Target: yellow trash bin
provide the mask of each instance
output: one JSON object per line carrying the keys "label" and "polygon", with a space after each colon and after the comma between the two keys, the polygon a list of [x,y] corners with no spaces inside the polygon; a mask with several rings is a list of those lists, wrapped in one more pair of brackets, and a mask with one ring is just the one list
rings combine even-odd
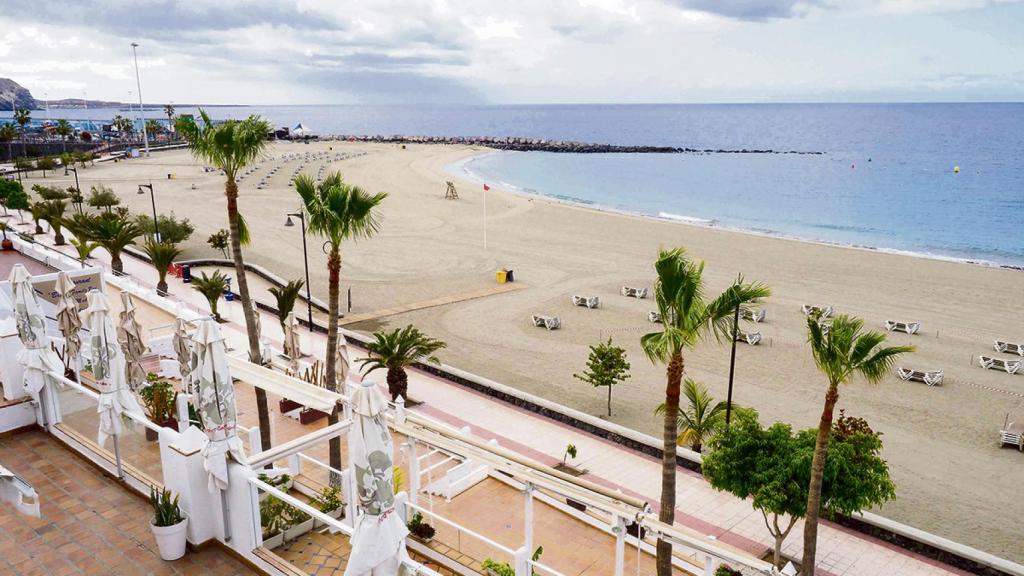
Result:
{"label": "yellow trash bin", "polygon": [[507,277],[507,271],[504,270],[496,272],[496,282],[500,284],[506,283]]}

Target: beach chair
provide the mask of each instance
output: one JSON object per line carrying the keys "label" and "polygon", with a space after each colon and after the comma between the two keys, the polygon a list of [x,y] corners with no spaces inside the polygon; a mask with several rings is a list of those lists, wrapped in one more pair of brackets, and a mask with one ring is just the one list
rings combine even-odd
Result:
{"label": "beach chair", "polygon": [[588,307],[586,308],[595,309],[600,306],[600,299],[596,296],[588,296],[572,295],[572,301],[575,306]]}
{"label": "beach chair", "polygon": [[1010,354],[1016,354],[1024,357],[1024,344],[1014,343],[1006,342],[1008,341],[995,340],[993,344],[994,349],[998,352]]}
{"label": "beach chair", "polygon": [[553,317],[535,314],[532,317],[533,324],[537,327],[542,327],[548,330],[560,329],[560,320],[557,316]]}
{"label": "beach chair", "polygon": [[943,379],[943,370],[923,371],[908,369],[902,367],[897,369],[897,373],[900,378],[905,381],[915,381],[922,382],[930,386],[942,385]]}
{"label": "beach chair", "polygon": [[819,313],[821,318],[827,318],[831,316],[833,312],[833,306],[826,306],[822,307],[811,305],[805,305],[800,308],[805,316],[809,316],[814,313]]}
{"label": "beach chair", "polygon": [[1000,431],[1000,446],[1010,445],[1017,447],[1019,451],[1024,451],[1024,423],[1011,422],[1004,423],[1004,427]]}
{"label": "beach chair", "polygon": [[741,330],[738,330],[735,335],[735,341],[740,342],[744,342],[752,346],[759,344],[763,338],[761,332],[745,332]]}
{"label": "beach chair", "polygon": [[749,309],[742,312],[742,318],[755,323],[759,323],[765,321],[766,315],[766,310],[762,309]]}
{"label": "beach chair", "polygon": [[623,286],[621,289],[621,294],[624,296],[631,297],[639,299],[645,299],[648,294],[648,290],[646,287],[642,288]]}
{"label": "beach chair", "polygon": [[1009,360],[981,355],[979,358],[979,365],[985,369],[1002,370],[1009,374],[1014,374],[1020,369],[1022,364],[1024,364],[1024,360]]}
{"label": "beach chair", "polygon": [[920,328],[920,322],[903,322],[891,320],[887,320],[885,323],[885,327],[888,332],[897,331],[904,332],[911,335],[916,334]]}
{"label": "beach chair", "polygon": [[662,321],[660,313],[656,311],[649,311],[648,318],[649,322],[656,323],[661,323]]}

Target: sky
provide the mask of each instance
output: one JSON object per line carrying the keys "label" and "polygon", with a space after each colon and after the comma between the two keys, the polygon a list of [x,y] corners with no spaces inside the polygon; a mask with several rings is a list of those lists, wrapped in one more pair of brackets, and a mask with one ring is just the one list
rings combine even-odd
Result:
{"label": "sky", "polygon": [[37,99],[83,98],[127,101],[136,88],[131,43],[137,42],[143,96],[147,103],[258,104],[557,103],[1024,101],[1024,1],[1008,0],[291,0],[193,2],[173,0],[0,1],[0,77],[10,77],[32,91]]}

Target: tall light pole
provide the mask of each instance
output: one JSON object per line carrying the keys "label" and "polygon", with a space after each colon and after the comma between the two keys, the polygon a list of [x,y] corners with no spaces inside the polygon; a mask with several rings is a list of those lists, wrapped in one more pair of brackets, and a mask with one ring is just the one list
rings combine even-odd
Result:
{"label": "tall light pole", "polygon": [[155,206],[155,202],[154,189],[151,180],[149,184],[142,184],[138,185],[138,194],[144,194],[143,188],[148,188],[150,192],[153,216],[154,230],[154,239],[157,243],[161,241],[158,226],[158,218]]}
{"label": "tall light pole", "polygon": [[150,154],[148,139],[148,134],[146,130],[144,109],[143,102],[143,98],[141,92],[141,84],[138,65],[137,52],[138,43],[133,42],[131,44],[133,51],[137,83],[137,90],[139,98],[140,108],[140,113],[142,125],[142,129],[144,140],[145,155],[149,158]]}
{"label": "tall light pole", "polygon": [[306,284],[306,294],[308,318],[308,324],[310,332],[314,331],[313,324],[310,281],[309,279],[308,256],[306,238],[306,228],[304,212],[301,210],[295,213],[288,213],[285,226],[290,227],[295,225],[290,217],[294,216],[299,218],[302,226],[302,236],[304,260]]}

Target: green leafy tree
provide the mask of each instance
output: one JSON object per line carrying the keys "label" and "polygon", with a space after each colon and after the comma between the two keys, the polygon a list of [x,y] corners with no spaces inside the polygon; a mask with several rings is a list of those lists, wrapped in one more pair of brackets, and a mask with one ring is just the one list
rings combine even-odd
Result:
{"label": "green leafy tree", "polygon": [[627,358],[626,352],[623,348],[613,345],[611,336],[607,341],[591,346],[587,362],[587,368],[581,373],[574,373],[574,377],[595,387],[607,387],[607,415],[612,417],[612,387],[630,378],[630,370],[631,366]]}
{"label": "green leafy tree", "polygon": [[90,194],[86,202],[90,207],[104,210],[108,213],[111,213],[113,207],[120,205],[120,198],[108,187],[102,184],[98,184],[91,187]]}
{"label": "green leafy tree", "polygon": [[62,188],[54,186],[46,186],[37,184],[32,186],[32,191],[36,193],[42,200],[63,200],[68,198],[68,193]]}
{"label": "green leafy tree", "polygon": [[69,172],[68,168],[74,165],[74,153],[65,151],[59,156],[61,165],[64,169],[64,175],[67,176]]}
{"label": "green leafy tree", "polygon": [[[663,322],[661,331],[647,334],[641,338],[641,346],[650,361],[666,364],[666,384],[663,432],[662,480],[659,519],[668,524],[673,524],[676,499],[676,450],[678,434],[677,421],[682,380],[685,369],[683,351],[694,347],[709,334],[720,340],[728,338],[734,309],[738,306],[743,309],[770,295],[770,290],[760,283],[743,283],[741,278],[714,299],[706,299],[703,274],[704,263],[690,260],[682,248],[661,250],[655,265],[657,276],[654,298]],[[658,540],[656,565],[658,576],[671,576],[672,547],[670,541]]]}
{"label": "green leafy tree", "polygon": [[168,119],[168,123],[169,127],[173,128],[175,121],[175,108],[172,104],[168,104],[164,106],[164,113]]}
{"label": "green leafy tree", "polygon": [[[343,241],[371,238],[379,229],[378,213],[380,205],[388,195],[384,193],[370,194],[358,187],[346,184],[339,172],[333,172],[319,184],[306,174],[295,179],[295,188],[302,201],[307,217],[308,232],[325,237],[328,250],[328,327],[325,370],[327,389],[338,391],[335,366],[337,358],[340,274],[342,264],[341,247]],[[337,469],[340,465],[340,439],[333,439],[330,446],[331,465]],[[337,422],[337,413],[329,416],[329,423]],[[391,390],[392,373],[389,369],[388,382]],[[428,339],[419,342],[426,345]],[[392,389],[392,397],[398,397]]]}
{"label": "green leafy tree", "polygon": [[62,246],[66,244],[65,239],[62,233],[62,224],[67,205],[65,201],[56,199],[40,201],[41,209],[40,219],[44,220],[49,223],[51,228],[54,233],[54,244],[57,246]]}
{"label": "green leafy tree", "polygon": [[818,314],[812,314],[808,319],[808,340],[816,366],[825,376],[828,382],[823,409],[818,428],[810,475],[804,532],[803,575],[814,576],[815,567],[818,520],[822,502],[822,484],[825,472],[835,405],[839,398],[839,386],[849,382],[858,375],[870,384],[878,383],[889,372],[898,355],[915,351],[913,346],[884,346],[887,338],[885,333],[874,331],[865,331],[862,320],[855,317],[840,315],[827,324]]}
{"label": "green leafy tree", "polygon": [[30,111],[24,108],[19,108],[14,111],[13,118],[18,125],[21,133],[22,147],[23,148],[22,155],[27,157],[26,142],[26,127],[31,121],[31,115]]}
{"label": "green leafy tree", "polygon": [[[256,311],[250,295],[241,247],[241,238],[239,224],[238,199],[239,191],[236,179],[240,171],[262,154],[267,144],[266,136],[271,126],[256,115],[241,121],[229,120],[214,124],[205,111],[200,109],[201,126],[191,117],[179,118],[176,124],[176,131],[183,136],[194,156],[214,166],[225,174],[225,193],[229,226],[230,243],[239,295],[242,305],[247,331],[250,361],[261,364],[261,356]],[[257,387],[256,392],[257,407],[262,445],[266,449],[271,448],[269,408],[265,391]],[[329,353],[328,360],[334,355]]]}
{"label": "green leafy tree", "polygon": [[[706,387],[694,380],[688,378],[684,380],[683,393],[688,401],[688,408],[680,407],[678,413],[678,435],[677,444],[681,446],[688,446],[694,451],[698,453],[702,451],[703,444],[717,433],[724,427],[727,404],[723,401],[715,402]],[[656,414],[664,416],[665,404],[660,404],[656,410]]]}
{"label": "green leafy tree", "polygon": [[192,283],[192,287],[206,298],[208,302],[213,316],[218,322],[223,321],[218,311],[218,303],[220,298],[227,289],[228,285],[226,276],[218,270],[208,277],[205,272],[198,277],[193,277]]}
{"label": "green leafy tree", "polygon": [[291,281],[282,287],[272,286],[267,290],[275,297],[277,312],[280,324],[283,329],[288,316],[294,308],[296,302],[304,285],[304,281],[300,279]]}
{"label": "green leafy tree", "polygon": [[78,213],[83,213],[82,205],[83,205],[85,201],[84,197],[78,189],[70,185],[66,190],[68,199],[72,205],[74,205]]}
{"label": "green leafy tree", "polygon": [[220,251],[226,260],[228,256],[227,251],[229,247],[230,238],[228,230],[222,229],[217,232],[209,236],[206,242],[213,248]]}
{"label": "green leafy tree", "polygon": [[157,290],[160,295],[167,295],[168,287],[166,280],[168,269],[175,259],[179,257],[182,252],[174,243],[167,241],[156,242],[151,238],[146,240],[143,246],[143,250],[150,259],[158,274],[158,278]]}
{"label": "green leafy tree", "polygon": [[130,137],[134,130],[134,121],[119,114],[112,119],[112,127],[121,134],[122,138]]}
{"label": "green leafy tree", "polygon": [[109,253],[111,257],[111,268],[116,273],[123,273],[123,263],[121,256],[125,247],[134,244],[136,239],[145,233],[135,223],[120,215],[114,214],[103,214],[89,219],[90,225],[89,236]]}
{"label": "green leafy tree", "polygon": [[0,205],[3,206],[5,216],[7,213],[8,209],[23,210],[28,208],[28,196],[25,192],[21,183],[15,180],[8,180],[0,177]]}
{"label": "green leafy tree", "polygon": [[386,369],[388,389],[394,401],[400,396],[407,400],[408,378],[405,368],[419,361],[439,363],[438,359],[434,354],[438,351],[447,347],[445,342],[427,336],[412,325],[386,332],[382,331],[374,333],[374,339],[365,345],[370,356],[358,360],[367,374],[379,369]]}
{"label": "green leafy tree", "polygon": [[39,235],[45,233],[40,222],[44,221],[47,213],[47,208],[44,201],[30,203],[29,210],[35,225],[34,234]]}
{"label": "green leafy tree", "polygon": [[[195,229],[194,225],[190,222],[188,218],[178,219],[173,212],[170,215],[160,214],[157,222],[161,241],[173,244],[179,244],[188,240],[191,236]],[[146,235],[153,236],[158,228],[154,226],[152,217],[145,215],[136,215],[135,220],[136,224],[143,229]]]}
{"label": "green leafy tree", "polygon": [[56,161],[52,157],[48,156],[44,156],[37,159],[35,165],[37,169],[41,170],[44,178],[46,177],[46,171],[48,170],[53,171],[56,167]]}
{"label": "green leafy tree", "polygon": [[22,157],[15,158],[13,163],[15,168],[20,171],[25,172],[27,176],[31,171],[35,169],[35,163],[30,159],[26,157],[22,156]]}
{"label": "green leafy tree", "polygon": [[58,119],[54,129],[55,133],[62,137],[62,148],[66,153],[66,144],[68,137],[74,133],[74,130],[70,123],[65,119]]}
{"label": "green leafy tree", "polygon": [[147,119],[145,123],[145,130],[150,136],[154,136],[162,131],[163,127],[158,120],[152,119]]}

